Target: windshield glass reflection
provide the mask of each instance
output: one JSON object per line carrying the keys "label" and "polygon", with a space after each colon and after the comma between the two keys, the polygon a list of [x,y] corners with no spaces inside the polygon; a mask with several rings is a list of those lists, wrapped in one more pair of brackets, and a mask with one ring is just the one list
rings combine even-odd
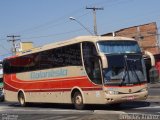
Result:
{"label": "windshield glass reflection", "polygon": [[99,48],[100,52],[102,52],[106,54],[112,54],[117,53],[115,54],[120,53],[141,53],[141,51],[139,47],[137,42],[135,41],[125,41],[119,40],[117,41],[100,41],[97,43]]}

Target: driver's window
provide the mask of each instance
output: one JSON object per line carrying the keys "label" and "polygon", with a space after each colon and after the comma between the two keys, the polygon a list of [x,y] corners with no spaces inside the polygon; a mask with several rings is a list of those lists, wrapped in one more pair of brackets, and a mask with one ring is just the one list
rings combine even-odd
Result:
{"label": "driver's window", "polygon": [[97,56],[97,52],[95,46],[92,42],[85,42],[81,45],[83,45],[83,56],[84,64],[86,71],[87,74],[91,81],[97,84],[102,84],[101,72],[100,67],[100,62],[98,57]]}

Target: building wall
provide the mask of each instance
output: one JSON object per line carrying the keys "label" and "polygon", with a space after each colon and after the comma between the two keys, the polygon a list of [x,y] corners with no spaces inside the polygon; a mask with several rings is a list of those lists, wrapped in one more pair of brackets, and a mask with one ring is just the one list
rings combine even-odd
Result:
{"label": "building wall", "polygon": [[[160,53],[159,48],[158,38],[157,35],[158,31],[157,30],[157,26],[155,22],[146,24],[143,25],[135,26],[127,28],[122,29],[117,31],[115,31],[115,35],[118,36],[130,37],[135,38],[138,42],[142,50],[144,51],[146,50],[152,52],[153,54],[157,54]],[[101,36],[108,36],[112,34],[110,33],[108,33],[103,35]]]}
{"label": "building wall", "polygon": [[33,42],[21,42],[17,45],[18,47],[16,49],[16,54],[18,55],[20,52],[32,49],[33,47]]}

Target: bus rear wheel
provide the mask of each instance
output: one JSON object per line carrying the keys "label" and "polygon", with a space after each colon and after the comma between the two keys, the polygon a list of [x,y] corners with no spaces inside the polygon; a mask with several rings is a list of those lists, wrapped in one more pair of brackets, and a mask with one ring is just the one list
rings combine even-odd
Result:
{"label": "bus rear wheel", "polygon": [[83,103],[83,98],[80,92],[75,92],[73,97],[73,101],[74,107],[78,110],[80,110],[84,109],[85,105]]}
{"label": "bus rear wheel", "polygon": [[18,95],[18,99],[20,104],[22,107],[26,106],[26,103],[25,98],[23,92],[20,92]]}

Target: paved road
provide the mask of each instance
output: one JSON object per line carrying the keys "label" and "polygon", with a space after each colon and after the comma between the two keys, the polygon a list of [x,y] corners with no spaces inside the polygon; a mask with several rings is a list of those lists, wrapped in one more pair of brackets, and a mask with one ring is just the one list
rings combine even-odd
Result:
{"label": "paved road", "polygon": [[160,120],[160,89],[154,88],[150,88],[149,91],[149,96],[152,96],[146,101],[142,101],[127,103],[125,103],[118,107],[114,107],[106,105],[100,105],[88,106],[86,110],[76,110],[70,105],[66,105],[46,104],[30,104],[29,106],[25,107],[19,107],[21,106],[17,103],[5,102],[0,102],[0,120],[129,120],[134,119],[155,120]]}
{"label": "paved road", "polygon": [[154,119],[152,120],[160,120],[160,103],[156,102],[143,101],[139,101],[139,102],[126,103],[121,105],[120,107],[114,108],[110,106],[98,105],[94,106],[90,106],[85,110],[75,110],[72,106],[68,105],[64,105],[46,104],[31,104],[27,107],[20,107],[20,105],[16,103],[7,103],[9,102],[0,103],[0,120],[48,120],[100,120],[118,120],[123,119],[123,120],[135,117],[137,117],[137,119],[148,117],[154,117]]}
{"label": "paved road", "polygon": [[149,91],[149,94],[151,96],[159,96],[160,98],[160,88],[151,88],[147,90]]}

